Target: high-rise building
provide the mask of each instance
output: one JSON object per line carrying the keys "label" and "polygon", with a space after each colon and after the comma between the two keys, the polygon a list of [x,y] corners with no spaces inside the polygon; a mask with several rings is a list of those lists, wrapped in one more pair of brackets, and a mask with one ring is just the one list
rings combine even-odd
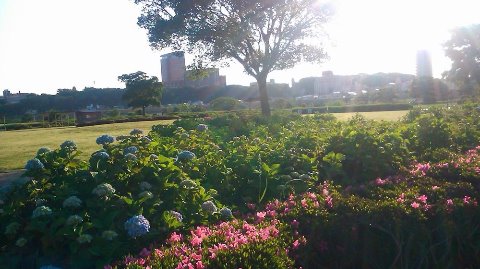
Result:
{"label": "high-rise building", "polygon": [[161,56],[161,65],[162,83],[167,87],[181,87],[185,86],[185,76],[186,72],[184,52],[182,51],[176,51],[178,52],[173,52]]}
{"label": "high-rise building", "polygon": [[212,87],[222,87],[226,86],[226,76],[219,76],[219,68],[212,68],[207,70],[208,74],[206,77],[197,79],[190,79],[191,70],[186,70],[185,60],[185,56],[183,51],[169,53],[161,56],[161,66],[162,82],[165,87],[170,88],[176,88],[189,87],[193,88]]}
{"label": "high-rise building", "polygon": [[417,77],[432,77],[432,62],[430,54],[427,50],[418,50],[417,53],[416,62],[417,66],[416,73]]}

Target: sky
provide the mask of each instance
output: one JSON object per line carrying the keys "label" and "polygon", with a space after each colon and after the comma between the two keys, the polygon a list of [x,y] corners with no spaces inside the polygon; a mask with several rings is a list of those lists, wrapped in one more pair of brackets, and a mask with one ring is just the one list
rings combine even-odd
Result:
{"label": "sky", "polygon": [[[141,70],[152,76],[161,77],[160,56],[170,50],[155,51],[150,48],[146,32],[136,24],[141,9],[129,0],[0,0],[0,91],[7,88],[12,92],[44,93],[55,94],[58,88],[111,87],[124,87],[116,78],[120,75]],[[318,41],[325,44],[331,59],[322,64],[299,63],[294,69],[272,72],[268,78],[277,82],[290,83],[292,78],[296,80],[310,76],[321,76],[323,70],[332,70],[334,74],[345,75],[364,73],[393,72],[415,74],[416,50],[428,49],[432,57],[434,77],[440,77],[442,72],[450,68],[452,62],[444,56],[442,45],[449,37],[451,28],[479,23],[478,9],[480,5],[477,0],[332,0],[336,11],[334,18],[325,26],[328,37]],[[249,85],[254,79],[245,74],[241,66],[233,62],[230,67],[221,69],[220,73],[227,76],[227,84]]]}

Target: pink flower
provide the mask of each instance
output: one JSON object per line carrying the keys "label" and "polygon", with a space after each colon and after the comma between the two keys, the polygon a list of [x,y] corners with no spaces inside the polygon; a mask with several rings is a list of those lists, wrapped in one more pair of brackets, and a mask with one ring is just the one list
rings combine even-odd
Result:
{"label": "pink flower", "polygon": [[432,186],[432,190],[434,190],[434,191],[440,188],[441,187],[434,185],[436,186]]}
{"label": "pink flower", "polygon": [[177,232],[173,232],[170,237],[168,240],[167,238],[167,242],[171,243],[180,242],[182,239],[182,235],[180,234],[175,233]]}
{"label": "pink flower", "polygon": [[386,184],[387,182],[387,180],[382,180],[381,178],[377,178],[375,181],[375,183],[377,186],[381,186]]}
{"label": "pink flower", "polygon": [[254,205],[256,204],[251,203],[247,203],[247,206],[250,210],[254,210],[256,206]]}
{"label": "pink flower", "polygon": [[397,202],[402,203],[405,201],[405,194],[403,193],[401,193],[397,199]]}
{"label": "pink flower", "polygon": [[419,208],[420,206],[420,204],[416,202],[412,202],[411,205],[412,208]]}
{"label": "pink flower", "polygon": [[302,207],[305,207],[303,208],[307,207],[307,202],[305,198],[301,200],[301,203]]}
{"label": "pink flower", "polygon": [[297,249],[298,248],[300,244],[298,240],[295,240],[292,245],[293,250],[294,249]]}
{"label": "pink flower", "polygon": [[470,204],[471,198],[472,197],[467,196],[466,195],[463,199],[464,204],[467,205],[465,204]]}
{"label": "pink flower", "polygon": [[266,215],[266,212],[258,212],[256,213],[257,221],[258,221],[260,222],[264,220]]}
{"label": "pink flower", "polygon": [[329,208],[333,208],[333,198],[331,196],[327,196],[325,199],[325,206]]}
{"label": "pink flower", "polygon": [[204,269],[205,267],[201,261],[197,261],[196,266],[195,264],[196,268],[197,269]]}
{"label": "pink flower", "polygon": [[417,200],[421,202],[422,203],[426,204],[427,202],[428,197],[426,195],[422,195],[418,197],[417,196]]}
{"label": "pink flower", "polygon": [[192,245],[193,246],[197,246],[201,245],[201,244],[203,240],[201,237],[193,236],[190,241],[190,242]]}
{"label": "pink flower", "polygon": [[453,200],[451,199],[447,199],[446,201],[446,205],[449,206],[453,206]]}

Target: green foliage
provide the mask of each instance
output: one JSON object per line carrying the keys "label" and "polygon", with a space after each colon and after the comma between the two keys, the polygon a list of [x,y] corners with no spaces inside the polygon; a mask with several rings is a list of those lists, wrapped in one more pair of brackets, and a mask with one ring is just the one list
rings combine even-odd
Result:
{"label": "green foliage", "polygon": [[237,109],[240,107],[240,103],[241,102],[236,99],[229,97],[219,97],[219,98],[212,100],[209,105],[212,110],[230,111],[233,110]]}
{"label": "green foliage", "polygon": [[126,84],[126,90],[123,96],[123,99],[128,102],[128,105],[135,108],[142,107],[142,115],[145,115],[145,107],[153,105],[160,105],[161,96],[163,91],[163,87],[161,82],[159,82],[157,77],[148,77],[144,72],[138,71],[138,72],[129,74],[125,74],[117,78]]}

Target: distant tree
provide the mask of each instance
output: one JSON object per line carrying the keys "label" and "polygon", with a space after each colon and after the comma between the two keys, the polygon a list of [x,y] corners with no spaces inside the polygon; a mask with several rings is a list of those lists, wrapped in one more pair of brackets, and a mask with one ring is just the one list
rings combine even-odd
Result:
{"label": "distant tree", "polygon": [[153,76],[151,77],[147,76],[145,72],[139,71],[138,72],[129,74],[125,74],[118,77],[118,79],[126,84],[126,90],[122,98],[127,102],[129,106],[136,108],[142,108],[142,115],[145,115],[145,108],[152,105],[160,105],[161,98],[163,90],[163,86],[161,82],[159,82],[157,77]]}
{"label": "distant tree", "polygon": [[478,94],[478,90],[480,89],[480,24],[479,24],[456,28],[452,32],[452,37],[444,45],[445,53],[452,61],[452,67],[450,70],[443,73],[445,78],[457,84],[459,87],[461,94],[466,97]]}
{"label": "distant tree", "polygon": [[246,73],[254,77],[258,81],[262,111],[263,115],[270,115],[267,90],[267,75],[274,70],[282,70],[290,68],[300,61],[319,62],[327,56],[318,38],[323,34],[323,26],[331,14],[331,10],[326,6],[320,4],[319,0],[156,0],[135,0],[135,3],[142,5],[143,14],[139,17],[138,24],[143,28],[147,29],[151,46],[158,49],[170,47],[177,49],[183,49],[196,54],[196,61],[198,69],[205,68],[214,62],[224,62],[233,59],[242,64]]}
{"label": "distant tree", "polygon": [[209,105],[212,110],[223,110],[230,111],[236,109],[238,109],[240,107],[240,103],[237,99],[229,97],[220,97],[211,101]]}

